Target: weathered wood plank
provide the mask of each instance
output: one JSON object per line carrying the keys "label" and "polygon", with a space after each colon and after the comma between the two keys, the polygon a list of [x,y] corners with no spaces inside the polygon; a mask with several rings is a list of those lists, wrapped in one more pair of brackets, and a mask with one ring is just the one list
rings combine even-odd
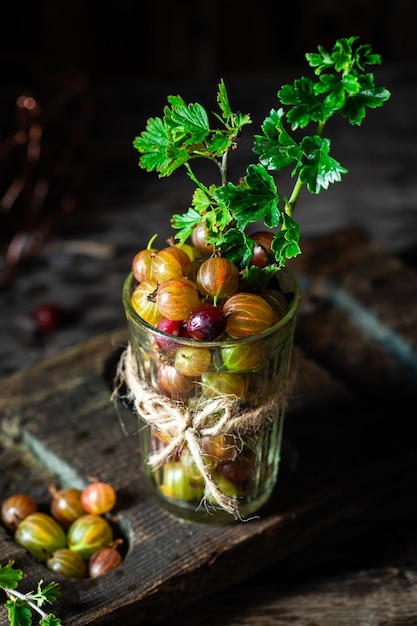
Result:
{"label": "weathered wood plank", "polygon": [[[123,432],[110,397],[113,365],[126,340],[125,330],[101,336],[76,346],[29,369],[12,375],[3,381],[7,392],[0,399],[2,429],[14,428],[25,447],[45,469],[47,481],[51,475],[62,484],[83,484],[91,474],[112,481],[118,492],[117,521],[126,541],[127,553],[123,565],[114,572],[96,580],[77,581],[62,579],[63,593],[56,609],[67,625],[156,623],[192,602],[246,579],[273,564],[295,554],[338,523],[354,517],[416,483],[417,461],[414,448],[415,427],[398,397],[389,403],[384,395],[381,403],[353,390],[349,373],[353,366],[352,341],[345,341],[333,361],[348,363],[337,370],[338,380],[317,364],[346,331],[346,317],[332,311],[333,306],[329,298],[329,316],[300,315],[300,328],[321,329],[307,345],[314,360],[299,352],[299,375],[286,422],[286,443],[283,466],[276,493],[259,518],[243,524],[219,527],[181,523],[160,510],[147,493],[141,481],[136,436],[136,420],[124,409],[122,416],[129,436]],[[13,557],[26,574],[25,583],[31,589],[34,579],[56,579],[10,540],[4,529],[0,529],[2,561]],[[364,336],[356,324],[352,324],[351,335],[362,342],[363,357],[359,362],[360,376],[372,376],[379,359],[369,353],[375,349],[374,342]],[[350,272],[354,270],[354,261],[348,253],[346,262]],[[2,453],[0,469],[9,462]],[[327,331],[332,339],[323,344]],[[389,370],[382,363],[379,373]],[[395,283],[391,292],[395,303]],[[391,425],[395,409],[395,429]]]}

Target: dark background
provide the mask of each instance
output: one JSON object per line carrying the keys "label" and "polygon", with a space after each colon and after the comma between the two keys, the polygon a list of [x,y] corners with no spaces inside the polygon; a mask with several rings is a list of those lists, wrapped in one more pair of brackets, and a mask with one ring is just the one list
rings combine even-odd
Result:
{"label": "dark background", "polygon": [[88,71],[95,81],[131,76],[160,81],[172,78],[222,74],[263,72],[303,63],[304,52],[315,50],[318,44],[329,46],[340,36],[358,35],[384,56],[384,62],[417,60],[417,40],[415,33],[417,18],[417,3],[413,0],[351,0],[347,3],[330,0],[294,0],[285,3],[267,0],[248,1],[216,0],[192,2],[145,1],[121,0],[106,3],[81,0],[62,1],[42,0],[38,2],[8,2],[7,17],[2,19],[1,47],[3,59],[2,75],[16,81],[13,65],[17,61],[45,62],[64,67],[70,64]]}
{"label": "dark background", "polygon": [[[174,93],[214,110],[218,79],[225,78],[232,108],[250,114],[255,124],[242,137],[231,164],[235,181],[253,157],[251,139],[270,108],[275,107],[278,87],[310,71],[303,56],[321,45],[330,50],[336,38],[357,35],[382,55],[383,66],[374,68],[376,85],[388,87],[393,97],[379,110],[370,112],[361,128],[336,122],[329,127],[333,156],[350,171],[343,181],[318,196],[304,193],[296,211],[303,238],[357,225],[391,251],[417,266],[417,153],[414,142],[417,135],[417,4],[416,0],[294,0],[290,2],[213,0],[206,2],[131,1],[103,2],[80,0],[3,1],[0,40],[0,327],[1,349],[0,375],[10,373],[76,342],[125,324],[120,291],[134,254],[157,232],[161,243],[171,234],[169,216],[187,210],[194,186],[183,173],[161,180],[137,167],[138,154],[132,147],[133,138],[144,129],[147,117],[161,114],[168,94]],[[64,310],[65,322],[56,332],[39,334],[32,313],[46,302],[58,303]],[[17,100],[21,94],[33,94],[39,105],[39,116],[17,107]],[[28,149],[27,131],[40,125],[39,154]],[[4,198],[16,182],[24,181],[24,187],[13,202]]]}

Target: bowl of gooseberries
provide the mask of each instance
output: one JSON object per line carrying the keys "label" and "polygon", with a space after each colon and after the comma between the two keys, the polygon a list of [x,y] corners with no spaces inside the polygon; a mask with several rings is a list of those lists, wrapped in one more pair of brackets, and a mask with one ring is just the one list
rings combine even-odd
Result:
{"label": "bowl of gooseberries", "polygon": [[[170,241],[157,248],[154,238],[134,255],[130,274],[126,277],[123,288],[123,301],[129,334],[128,349],[132,358],[134,385],[129,384],[131,405],[140,420],[139,439],[145,480],[151,492],[168,512],[186,522],[227,523],[251,516],[270,499],[278,474],[286,400],[292,371],[293,338],[300,295],[297,281],[285,267],[277,270],[262,289],[250,288],[233,262],[214,252],[197,231],[192,242],[179,245]],[[250,264],[262,269],[271,263],[271,234],[266,231],[252,234],[256,244]],[[148,411],[131,390],[136,383],[163,403],[163,411]],[[197,453],[186,432],[188,426],[197,434]]]}
{"label": "bowl of gooseberries", "polygon": [[74,487],[50,488],[51,500],[47,507],[41,505],[28,493],[14,493],[3,500],[1,507],[1,521],[16,543],[24,548],[38,561],[44,564],[48,570],[68,578],[96,578],[108,573],[121,565],[123,558],[121,548],[124,543],[109,515],[116,503],[116,493],[111,484],[101,481],[93,481],[83,489]]}

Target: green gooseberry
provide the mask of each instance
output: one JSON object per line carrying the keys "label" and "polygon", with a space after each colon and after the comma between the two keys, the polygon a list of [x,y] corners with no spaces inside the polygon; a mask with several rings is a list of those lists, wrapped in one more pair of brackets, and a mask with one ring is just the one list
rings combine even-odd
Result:
{"label": "green gooseberry", "polygon": [[72,550],[80,555],[84,559],[89,559],[94,552],[103,547],[107,547],[113,540],[113,531],[108,521],[103,516],[92,514],[87,514],[74,521],[69,528],[67,534],[68,547]]}
{"label": "green gooseberry", "polygon": [[186,474],[181,464],[177,462],[167,462],[163,468],[163,477],[162,482],[157,486],[166,497],[176,500],[190,501],[195,500],[201,500],[204,494],[204,480],[200,480],[194,481]]}
{"label": "green gooseberry", "polygon": [[28,550],[39,561],[46,562],[50,555],[54,553],[58,549],[66,547],[67,542],[64,530],[52,516],[41,512],[36,512],[29,515],[21,521],[16,530],[14,536],[15,542]]}
{"label": "green gooseberry", "polygon": [[236,344],[224,347],[221,352],[223,364],[227,370],[234,372],[249,372],[258,370],[262,365],[264,357],[260,342],[254,342],[252,343],[248,343]]}
{"label": "green gooseberry", "polygon": [[76,552],[67,548],[62,548],[55,551],[51,557],[46,562],[47,568],[50,570],[63,575],[69,578],[87,578],[87,565],[83,558]]}
{"label": "green gooseberry", "polygon": [[248,377],[244,374],[225,372],[207,372],[202,375],[201,380],[201,384],[203,395],[210,398],[219,395],[224,395],[233,400],[235,399],[241,401],[244,397],[248,388]]}

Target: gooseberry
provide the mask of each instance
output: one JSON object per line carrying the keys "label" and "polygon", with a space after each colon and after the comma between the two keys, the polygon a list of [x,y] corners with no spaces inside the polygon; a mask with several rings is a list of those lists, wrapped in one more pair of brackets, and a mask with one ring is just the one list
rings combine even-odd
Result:
{"label": "gooseberry", "polygon": [[156,280],[150,279],[138,284],[134,290],[131,297],[131,302],[133,307],[139,316],[141,316],[145,321],[154,326],[156,325],[163,316],[160,312],[157,305],[157,296],[158,284]]}
{"label": "gooseberry", "polygon": [[23,520],[19,524],[15,532],[14,537],[15,542],[28,550],[34,557],[40,561],[46,562],[47,558],[57,550],[66,547],[66,537],[63,527],[51,516],[41,512],[36,512],[29,515]]}
{"label": "gooseberry", "polygon": [[122,562],[122,557],[117,548],[118,543],[120,543],[120,540],[115,540],[110,546],[98,549],[89,559],[88,564],[88,573],[90,578],[96,578],[113,570],[120,566]]}
{"label": "gooseberry", "polygon": [[213,341],[220,338],[224,334],[226,327],[226,319],[220,308],[210,304],[202,304],[191,312],[186,321],[185,327],[190,337],[197,340]]}
{"label": "gooseberry", "polygon": [[255,241],[255,244],[252,257],[249,262],[249,265],[254,265],[261,268],[265,267],[274,261],[274,255],[271,248],[271,245],[274,235],[271,231],[259,231],[250,235],[250,238]]}
{"label": "gooseberry", "polygon": [[58,490],[54,487],[50,487],[49,490],[53,497],[51,503],[50,508],[52,516],[63,526],[67,527],[76,519],[86,513],[81,501],[81,490],[71,487],[63,488]]}
{"label": "gooseberry", "polygon": [[20,493],[9,496],[6,500],[3,501],[1,509],[1,519],[4,525],[10,530],[15,531],[21,521],[27,517],[28,515],[37,511],[37,505],[34,499],[30,496],[23,493]]}
{"label": "gooseberry", "polygon": [[187,345],[178,349],[175,355],[174,366],[178,371],[187,376],[198,376],[205,372],[209,369],[211,361],[211,353],[209,349],[199,347],[192,345]]}
{"label": "gooseberry", "polygon": [[191,268],[191,261],[189,256],[184,250],[177,246],[169,246],[156,253],[152,260],[152,277],[156,279],[159,283],[169,279],[187,276]]}
{"label": "gooseberry", "polygon": [[239,275],[237,267],[228,259],[221,257],[213,257],[204,261],[199,268],[196,280],[199,288],[202,293],[213,298],[215,305],[217,300],[229,297],[237,291],[239,286]]}
{"label": "gooseberry", "polygon": [[157,294],[157,305],[160,313],[160,317],[166,317],[172,320],[185,320],[193,309],[197,308],[200,303],[200,296],[196,284],[187,278],[180,277],[167,280],[159,284]]}
{"label": "gooseberry", "polygon": [[238,338],[247,337],[258,333],[270,327],[277,319],[276,313],[269,303],[257,294],[241,292],[233,295],[224,303],[223,312],[227,319],[227,323],[226,330],[227,334],[234,338]]}
{"label": "gooseberry", "polygon": [[91,514],[86,514],[73,522],[69,528],[67,534],[68,547],[72,550],[80,555],[84,559],[89,559],[94,552],[103,547],[107,547],[113,540],[113,531],[108,521],[103,516]]}
{"label": "gooseberry", "polygon": [[109,512],[114,506],[116,502],[116,493],[114,488],[108,483],[100,481],[96,481],[85,487],[81,494],[81,503],[86,512],[97,515],[100,515]]}
{"label": "gooseberry", "polygon": [[68,548],[60,548],[54,552],[52,556],[47,559],[46,564],[47,568],[50,570],[70,578],[87,578],[87,565],[84,559],[79,554]]}

